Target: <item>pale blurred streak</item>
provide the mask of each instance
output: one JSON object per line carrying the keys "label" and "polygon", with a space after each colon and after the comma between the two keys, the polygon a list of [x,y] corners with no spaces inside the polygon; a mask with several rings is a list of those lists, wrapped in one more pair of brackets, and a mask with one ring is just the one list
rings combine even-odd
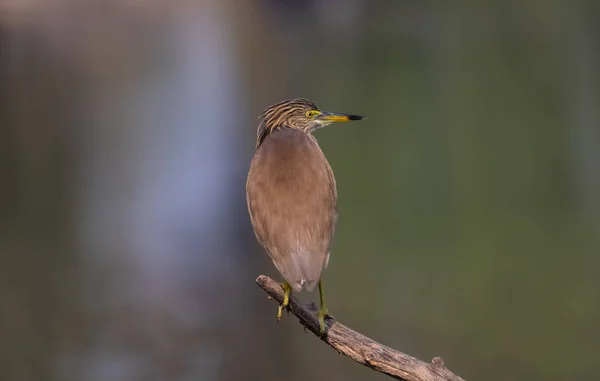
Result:
{"label": "pale blurred streak", "polygon": [[[120,306],[126,306],[136,312],[135,321],[128,324],[140,325],[137,339],[146,342],[150,356],[141,367],[135,348],[129,348],[128,331],[106,342],[105,333],[96,338],[101,343],[97,379],[146,376],[162,373],[163,363],[151,361],[153,357],[164,358],[172,364],[176,376],[215,378],[224,354],[205,345],[223,318],[234,309],[221,300],[216,290],[224,286],[235,287],[242,263],[232,260],[232,253],[237,247],[229,239],[236,224],[232,202],[233,189],[242,185],[234,175],[244,170],[242,156],[232,149],[244,106],[236,94],[240,93],[233,39],[224,26],[229,23],[218,2],[205,2],[201,5],[181,8],[157,26],[165,29],[155,49],[167,49],[166,60],[160,63],[148,55],[157,65],[155,76],[143,76],[120,98],[108,93],[90,105],[93,115],[110,115],[119,110],[116,121],[104,120],[90,132],[93,136],[82,149],[84,157],[80,178],[87,189],[82,200],[84,251],[90,253],[89,262],[110,274],[106,287],[115,287],[102,307],[117,312]],[[180,346],[176,341],[189,335],[197,337],[197,345]],[[107,362],[103,354],[121,353],[120,358]],[[112,127],[111,135],[103,139],[108,124]],[[127,64],[144,66],[144,61]],[[235,296],[229,302],[240,303]]]}

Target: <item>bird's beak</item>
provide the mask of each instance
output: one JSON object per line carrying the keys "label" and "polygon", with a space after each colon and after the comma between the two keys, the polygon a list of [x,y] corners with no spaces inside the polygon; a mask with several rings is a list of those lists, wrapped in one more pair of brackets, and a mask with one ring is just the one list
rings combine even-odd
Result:
{"label": "bird's beak", "polygon": [[351,121],[360,120],[364,119],[364,117],[357,115],[343,113],[327,112],[321,112],[316,119],[323,121],[327,123],[336,122],[346,122]]}

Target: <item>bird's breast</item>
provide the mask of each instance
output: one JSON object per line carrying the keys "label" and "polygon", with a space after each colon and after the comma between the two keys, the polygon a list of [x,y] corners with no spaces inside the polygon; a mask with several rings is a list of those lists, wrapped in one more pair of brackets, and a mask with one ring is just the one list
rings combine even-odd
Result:
{"label": "bird's breast", "polygon": [[319,146],[313,137],[301,131],[285,127],[267,136],[257,151],[251,165],[247,186],[249,210],[256,230],[263,232],[261,241],[278,241],[277,246],[282,249],[286,245],[290,251],[292,246],[303,246],[304,250],[328,251],[337,218],[336,206],[337,196],[335,180],[330,166]]}

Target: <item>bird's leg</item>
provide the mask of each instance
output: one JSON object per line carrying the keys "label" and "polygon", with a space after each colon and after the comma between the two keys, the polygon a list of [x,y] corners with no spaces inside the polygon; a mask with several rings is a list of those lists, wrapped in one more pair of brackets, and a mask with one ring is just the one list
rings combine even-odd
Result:
{"label": "bird's leg", "polygon": [[284,291],[284,298],[283,303],[279,305],[277,316],[277,318],[278,322],[281,318],[283,309],[289,306],[289,296],[291,295],[292,289],[290,285],[285,281],[281,284],[281,285]]}
{"label": "bird's leg", "polygon": [[322,281],[320,279],[318,286],[319,286],[320,302],[320,307],[318,315],[320,328],[320,335],[323,336],[325,332],[325,320],[324,322],[325,317],[329,317],[331,318],[333,317],[329,314],[328,309],[325,303],[324,297],[324,293]]}

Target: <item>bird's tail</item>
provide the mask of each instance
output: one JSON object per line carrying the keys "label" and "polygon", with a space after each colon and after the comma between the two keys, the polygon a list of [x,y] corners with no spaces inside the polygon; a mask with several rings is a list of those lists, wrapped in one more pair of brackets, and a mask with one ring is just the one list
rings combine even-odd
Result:
{"label": "bird's tail", "polygon": [[298,292],[302,291],[303,287],[309,292],[314,290],[320,279],[323,270],[327,265],[329,257],[329,253],[325,256],[317,255],[307,252],[297,252],[273,262],[279,271],[294,291]]}

